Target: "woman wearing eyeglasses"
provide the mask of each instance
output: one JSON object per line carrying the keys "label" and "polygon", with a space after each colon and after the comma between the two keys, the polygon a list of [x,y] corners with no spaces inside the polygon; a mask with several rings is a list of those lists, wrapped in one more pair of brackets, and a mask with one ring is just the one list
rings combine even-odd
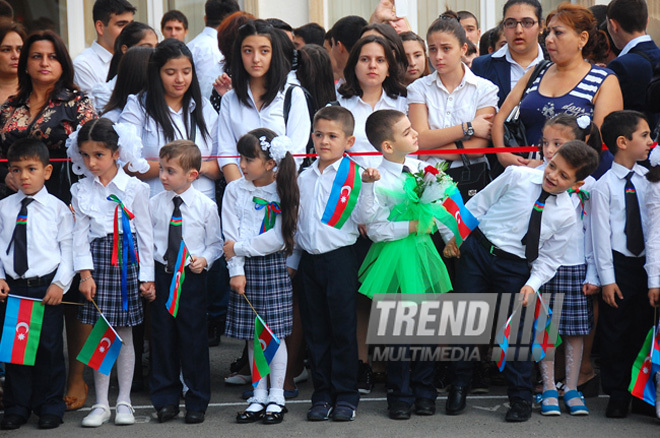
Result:
{"label": "woman wearing eyeglasses", "polygon": [[543,28],[542,7],[538,0],[508,0],[503,9],[503,19],[501,24],[507,44],[498,50],[491,54],[474,59],[471,69],[476,75],[483,77],[496,84],[499,88],[499,99],[498,106],[502,106],[507,96],[526,72],[533,69],[535,65],[544,59],[544,55],[538,40]]}
{"label": "woman wearing eyeglasses", "polygon": [[[528,71],[518,82],[508,96],[493,120],[492,140],[495,147],[504,147],[504,122],[516,105],[520,104],[520,119],[524,125],[528,142],[532,144],[538,144],[544,124],[549,119],[558,114],[564,113],[578,117],[584,114],[588,115],[599,128],[604,117],[611,112],[623,109],[623,99],[617,78],[611,70],[590,64],[584,59],[601,44],[606,44],[607,35],[597,29],[597,23],[591,11],[584,7],[564,2],[548,16],[545,44],[552,62],[543,68],[530,87],[526,90],[526,84],[533,71]],[[504,167],[512,164],[537,165],[529,160],[510,153],[500,153],[497,158]]]}

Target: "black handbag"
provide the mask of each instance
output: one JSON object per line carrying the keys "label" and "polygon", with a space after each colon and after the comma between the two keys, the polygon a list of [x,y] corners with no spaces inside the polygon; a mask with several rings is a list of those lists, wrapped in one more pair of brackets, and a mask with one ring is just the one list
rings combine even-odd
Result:
{"label": "black handbag", "polygon": [[[504,123],[504,133],[503,138],[505,146],[514,147],[529,146],[528,140],[526,137],[526,130],[524,125],[520,119],[520,104],[517,104],[509,114]],[[538,77],[540,73],[549,63],[546,59],[537,64],[527,83],[523,94],[523,98],[534,81]],[[528,159],[529,157],[529,153],[515,153]]]}
{"label": "black handbag", "polygon": [[[490,174],[487,162],[471,163],[467,154],[460,154],[463,163],[463,167],[449,168],[444,171],[448,175],[457,183],[457,187],[461,194],[465,203],[479,191],[485,187],[491,180]],[[457,141],[456,145],[458,149],[465,149],[461,141]]]}

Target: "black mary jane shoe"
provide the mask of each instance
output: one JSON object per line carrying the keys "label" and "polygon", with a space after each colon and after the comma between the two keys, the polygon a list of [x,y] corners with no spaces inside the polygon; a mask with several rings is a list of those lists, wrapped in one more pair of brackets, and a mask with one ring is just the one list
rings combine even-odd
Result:
{"label": "black mary jane shoe", "polygon": [[264,418],[265,410],[266,406],[262,403],[255,403],[262,406],[262,410],[254,412],[246,410],[242,412],[238,412],[236,416],[236,421],[240,424],[244,424],[253,423],[260,420],[260,419]]}
{"label": "black mary jane shoe", "polygon": [[280,406],[282,410],[279,412],[268,412],[267,408],[264,416],[262,420],[263,424],[278,424],[282,422],[284,417],[284,414],[288,412],[287,406],[280,405],[276,403],[271,403],[268,405],[276,405]]}

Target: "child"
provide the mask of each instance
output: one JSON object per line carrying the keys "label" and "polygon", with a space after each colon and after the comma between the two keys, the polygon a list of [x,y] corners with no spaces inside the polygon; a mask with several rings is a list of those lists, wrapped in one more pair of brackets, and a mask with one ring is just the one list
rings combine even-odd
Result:
{"label": "child", "polygon": [[[6,377],[4,385],[4,416],[0,424],[0,430],[17,429],[26,422],[33,410],[39,417],[39,429],[57,428],[62,422],[65,406],[63,399],[65,382],[65,363],[63,353],[63,310],[60,304],[73,279],[72,244],[73,218],[67,206],[48,192],[44,185],[51,175],[52,167],[49,163],[48,148],[40,141],[28,138],[16,141],[9,149],[7,154],[10,176],[20,191],[0,201],[0,301],[5,302],[9,294],[44,300],[36,305],[45,305],[42,330],[34,366],[5,363]],[[27,222],[21,226],[17,220],[17,216],[27,216]]]}
{"label": "child", "polygon": [[[648,277],[648,284],[649,290],[648,295],[650,305],[657,308],[660,304],[660,235],[657,231],[660,225],[660,183],[660,152],[656,149],[649,157],[651,168],[647,174],[647,178],[650,183],[646,206],[648,211],[648,237],[646,241],[646,246],[647,258],[645,267]],[[656,387],[656,400],[655,409],[657,418],[660,419],[660,372],[656,372],[655,376],[653,376]],[[660,327],[656,327],[657,331]]]}
{"label": "child", "polygon": [[[573,234],[569,241],[562,266],[558,267],[556,276],[541,288],[540,292],[550,294],[546,302],[553,308],[555,292],[564,294],[559,331],[564,340],[566,377],[563,399],[571,415],[588,415],[589,411],[585,405],[584,398],[577,388],[586,336],[592,331],[594,315],[591,295],[597,293],[600,285],[593,258],[593,248],[591,242],[591,204],[589,200],[589,193],[596,180],[589,175],[579,191],[570,193],[578,226],[572,228]],[[584,141],[589,134],[589,144],[599,155],[602,148],[602,142],[597,128],[586,114],[577,118],[566,114],[559,114],[545,123],[540,147],[544,162],[538,169],[544,169],[551,160],[558,149],[566,142],[577,139]],[[543,389],[541,409],[542,415],[560,415],[559,396],[555,383],[554,372],[555,361],[546,358],[542,360]]]}
{"label": "child", "polygon": [[[87,300],[77,316],[89,331],[100,316],[92,299],[124,342],[116,363],[119,387],[116,409],[115,424],[126,425],[135,423],[130,396],[135,360],[131,328],[143,322],[143,309],[139,294],[149,299],[153,293],[152,235],[148,205],[149,187],[134,177],[129,177],[117,163],[119,158],[133,170],[144,169],[145,162],[134,157],[139,157],[139,148],[134,148],[136,136],[134,130],[123,131],[106,118],[89,121],[69,138],[67,146],[76,173],[85,173],[87,177],[72,186],[72,203],[76,218],[72,243],[76,249],[74,268],[80,275],[80,291]],[[111,416],[108,399],[110,376],[93,370],[97,401],[82,422],[84,427],[98,427],[107,422]],[[134,214],[130,230],[123,229],[125,209]],[[128,252],[128,264],[121,260],[113,260],[113,253]],[[125,242],[123,234],[130,234]]]}
{"label": "child", "polygon": [[[184,383],[189,389],[185,394],[186,423],[202,423],[210,398],[210,370],[206,320],[206,301],[207,273],[214,261],[222,255],[222,246],[219,217],[216,204],[191,184],[199,177],[202,161],[200,149],[190,140],[176,140],[160,148],[160,180],[165,190],[152,198],[149,203],[151,211],[154,234],[154,254],[156,269],[156,297],[151,306],[152,326],[150,395],[160,423],[173,419],[179,412],[179,400],[182,388],[178,373],[181,369]],[[166,308],[173,276],[177,270],[176,264],[182,239],[190,257],[185,260],[185,279],[180,290],[177,316],[173,317]]]}
{"label": "child", "polygon": [[[481,223],[462,244],[454,293],[523,293],[523,304],[527,305],[528,297],[554,276],[563,259],[575,222],[574,206],[566,190],[582,187],[585,178],[597,167],[598,156],[594,150],[581,141],[569,141],[559,149],[543,172],[523,167],[509,166],[504,173],[471,199],[465,205]],[[508,394],[511,406],[504,419],[509,422],[527,421],[531,416],[532,387],[531,380],[532,363],[525,361],[513,361],[506,364],[504,375],[509,385]],[[447,401],[446,410],[449,415],[459,415],[465,408],[465,401],[473,367],[471,362],[453,362],[455,377]],[[456,256],[455,240],[451,240],[445,250],[445,256]],[[540,204],[544,209],[532,208]]]}
{"label": "child", "polygon": [[293,240],[298,212],[299,195],[296,164],[288,150],[288,138],[276,135],[273,131],[263,128],[251,131],[240,138],[237,145],[243,177],[229,184],[224,195],[222,219],[225,241],[224,250],[230,274],[230,284],[236,294],[231,294],[228,313],[227,336],[247,340],[250,363],[254,364],[254,312],[242,295],[246,296],[259,314],[273,332],[281,341],[278,349],[270,364],[270,392],[267,388],[268,376],[263,377],[258,384],[246,410],[237,414],[237,423],[251,423],[262,419],[264,424],[280,424],[286,411],[283,387],[287,364],[287,347],[284,339],[292,333],[292,286],[286,267],[286,260],[283,249],[290,253],[293,249]]}
{"label": "child", "polygon": [[[410,208],[404,214],[407,220],[390,218],[393,209],[406,200],[391,194],[403,194],[405,181],[410,175],[424,169],[428,164],[406,156],[418,150],[417,135],[405,114],[395,110],[380,110],[373,113],[366,121],[366,133],[372,145],[384,155],[379,170],[382,179],[373,185],[376,195],[366,193],[363,202],[372,204],[371,220],[366,224],[369,237],[376,242],[371,248],[360,271],[361,292],[372,299],[374,293],[419,293],[446,292],[452,288],[445,266],[428,233],[432,230],[420,229],[420,221],[427,220],[426,228],[433,223],[433,217],[415,212]],[[401,360],[387,362],[387,376],[389,416],[393,419],[409,419],[414,402],[416,415],[433,415],[435,411],[435,401],[437,394],[433,379],[435,365],[433,361],[419,361],[413,362]]]}
{"label": "child", "polygon": [[652,142],[648,123],[644,115],[634,111],[625,110],[614,112],[605,117],[601,129],[604,142],[614,156],[612,167],[594,186],[592,193],[592,229],[595,261],[602,287],[602,301],[606,304],[599,307],[599,321],[601,348],[601,379],[604,392],[610,396],[605,415],[610,418],[623,418],[627,416],[631,398],[627,390],[630,378],[630,371],[653,320],[653,312],[647,301],[647,275],[643,268],[645,261],[644,248],[647,222],[646,207],[647,192],[649,184],[645,176],[647,169],[635,163],[647,159]]}
{"label": "child", "polygon": [[[350,110],[337,106],[329,106],[318,111],[315,115],[313,137],[318,159],[298,177],[300,192],[300,212],[296,237],[297,249],[287,266],[297,269],[299,260],[303,286],[300,300],[303,329],[309,351],[314,387],[312,406],[307,414],[308,421],[321,421],[329,419],[332,414],[335,421],[350,421],[354,419],[359,397],[357,386],[356,296],[358,267],[353,248],[359,234],[357,223],[365,223],[359,198],[355,208],[340,228],[322,223],[323,212],[328,208],[332,209],[333,205],[328,205],[334,181],[346,150],[350,149],[355,140],[353,136],[354,120]],[[362,182],[369,183],[378,179],[378,172],[374,169],[367,169],[362,175]],[[341,188],[344,196],[350,195],[345,188]]]}

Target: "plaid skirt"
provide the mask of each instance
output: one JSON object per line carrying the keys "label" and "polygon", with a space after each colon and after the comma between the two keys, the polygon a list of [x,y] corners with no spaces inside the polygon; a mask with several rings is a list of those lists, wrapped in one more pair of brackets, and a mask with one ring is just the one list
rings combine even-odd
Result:
{"label": "plaid skirt", "polygon": [[[97,289],[94,299],[108,321],[114,327],[122,327],[135,326],[141,324],[143,320],[143,310],[142,301],[139,296],[138,265],[129,265],[127,271],[128,311],[124,311],[122,307],[121,280],[121,266],[112,266],[113,235],[107,236],[95,239],[90,245],[94,267],[93,276]],[[95,324],[99,316],[98,312],[91,302],[84,300],[84,306],[79,310],[78,317],[83,324]],[[134,234],[133,240],[136,250],[138,245]]]}
{"label": "plaid skirt", "polygon": [[559,330],[560,335],[588,335],[593,327],[594,314],[593,316],[593,298],[590,296],[585,296],[582,291],[582,287],[586,276],[586,265],[565,266],[560,266],[555,276],[540,289],[542,294],[551,293],[550,306],[553,309],[554,303],[555,293],[564,293],[564,298],[561,311],[561,316]]}
{"label": "plaid skirt", "polygon": [[[292,284],[286,268],[286,260],[283,251],[263,257],[246,257],[244,267],[246,278],[246,295],[255,309],[278,338],[285,338],[291,334],[292,326]],[[255,314],[248,304],[244,297],[232,291],[230,297],[227,315],[226,335],[237,339],[254,340],[254,332]]]}

